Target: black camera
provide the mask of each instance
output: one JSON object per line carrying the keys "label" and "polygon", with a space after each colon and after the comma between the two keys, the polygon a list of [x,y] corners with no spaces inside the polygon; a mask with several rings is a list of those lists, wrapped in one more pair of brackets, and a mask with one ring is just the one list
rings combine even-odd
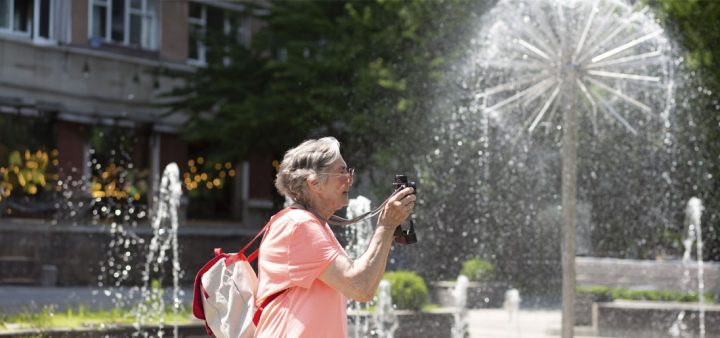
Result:
{"label": "black camera", "polygon": [[[416,234],[414,228],[414,222],[411,218],[409,221],[410,225],[408,230],[403,230],[402,225],[398,225],[394,232],[394,238],[395,242],[402,245],[407,244],[412,244],[417,242]],[[412,187],[414,190],[413,194],[417,193],[416,183],[408,180],[406,175],[396,175],[393,184],[393,188],[395,192],[403,189],[407,187]]]}
{"label": "black camera", "polygon": [[405,175],[395,175],[395,180],[393,184],[394,191],[398,191],[403,189],[407,187],[412,187],[414,190],[413,194],[417,193],[416,183],[412,181],[408,181],[407,176]]}

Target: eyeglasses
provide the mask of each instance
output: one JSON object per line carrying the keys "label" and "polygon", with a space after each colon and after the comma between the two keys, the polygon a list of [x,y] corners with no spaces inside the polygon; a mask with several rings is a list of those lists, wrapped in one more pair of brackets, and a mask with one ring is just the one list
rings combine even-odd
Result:
{"label": "eyeglasses", "polygon": [[344,173],[339,173],[323,172],[319,172],[319,174],[329,175],[334,176],[343,176],[349,178],[353,178],[354,176],[355,169],[353,168],[346,168]]}

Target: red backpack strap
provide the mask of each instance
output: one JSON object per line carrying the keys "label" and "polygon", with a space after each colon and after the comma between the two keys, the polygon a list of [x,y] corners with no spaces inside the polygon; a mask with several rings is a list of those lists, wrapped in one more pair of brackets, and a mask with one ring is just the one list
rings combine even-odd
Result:
{"label": "red backpack strap", "polygon": [[[244,252],[248,247],[264,233],[268,230],[270,225],[293,208],[285,208],[273,216],[263,228],[258,232],[254,238],[239,251],[233,254],[224,253],[221,248],[214,248],[215,257],[205,264],[196,275],[194,283],[193,308],[193,314],[197,319],[205,320],[202,298],[208,298],[209,296],[202,286],[201,279],[203,274],[207,272],[220,259],[225,258],[225,264],[230,265],[240,260],[246,260],[250,263],[257,258],[259,252],[259,248],[254,251],[249,257],[245,257]],[[286,290],[283,290],[267,298],[263,303],[259,311],[254,315],[259,321],[259,315],[267,304]],[[213,335],[206,321],[205,325],[208,335]]]}
{"label": "red backpack strap", "polygon": [[256,310],[253,317],[253,322],[256,328],[258,324],[263,311],[266,306],[276,298],[284,293],[290,289],[285,289],[281,291],[280,291],[269,296],[268,296]]}
{"label": "red backpack strap", "polygon": [[[253,317],[253,322],[256,328],[258,324],[263,311],[266,306],[276,298],[287,291],[288,289],[283,290],[275,293],[265,298],[261,304],[256,310]],[[294,208],[286,208],[281,211],[272,217],[261,232],[265,232],[276,220]],[[248,257],[248,261],[252,262],[254,260],[258,257],[259,253],[259,248],[252,253]],[[247,249],[247,245],[240,251],[243,252]]]}
{"label": "red backpack strap", "polygon": [[[256,234],[252,240],[248,242],[245,246],[236,253],[228,255],[225,261],[226,266],[229,266],[239,261],[244,260],[250,262],[254,261],[257,257],[259,253],[259,248],[254,251],[253,253],[246,257],[244,253],[260,236],[264,234],[277,219],[286,213],[291,210],[291,208],[287,208],[282,210],[273,216],[271,218],[265,226]],[[222,250],[216,247],[215,251],[215,255],[222,254]]]}
{"label": "red backpack strap", "polygon": [[[245,251],[263,234],[265,233],[276,220],[284,215],[288,212],[294,209],[290,208],[285,208],[271,217],[271,218],[267,223],[254,238],[243,247],[238,253],[244,255]],[[254,261],[257,257],[259,253],[259,247],[251,254],[247,256],[248,263]]]}

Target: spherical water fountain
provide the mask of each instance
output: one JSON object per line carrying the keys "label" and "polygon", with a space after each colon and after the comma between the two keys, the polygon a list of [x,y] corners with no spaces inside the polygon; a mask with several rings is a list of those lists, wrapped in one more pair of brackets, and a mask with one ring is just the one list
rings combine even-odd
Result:
{"label": "spherical water fountain", "polygon": [[574,258],[575,254],[576,220],[578,119],[581,112],[586,112],[596,133],[598,126],[598,115],[620,124],[634,135],[639,132],[628,119],[639,121],[637,125],[666,126],[673,84],[670,68],[670,46],[661,29],[646,13],[647,9],[636,11],[626,3],[608,0],[582,1],[564,0],[560,1],[501,2],[493,11],[497,16],[480,39],[477,63],[481,74],[490,76],[479,78],[475,103],[482,113],[492,115],[515,115],[508,119],[523,126],[529,134],[534,132],[541,123],[558,126],[562,131],[562,206],[564,223],[563,230],[563,337],[571,337],[574,324],[573,312],[575,288]]}
{"label": "spherical water fountain", "polygon": [[[673,142],[670,134],[673,103],[675,62],[672,45],[648,8],[618,0],[593,0],[511,1],[501,1],[481,19],[477,35],[472,42],[467,63],[460,67],[457,81],[463,91],[455,100],[454,109],[436,130],[435,141],[442,144],[425,156],[431,168],[446,168],[432,179],[442,182],[452,198],[436,208],[434,217],[453,224],[466,223],[460,235],[472,238],[482,252],[512,257],[507,247],[481,248],[494,245],[482,229],[483,224],[490,222],[523,224],[514,234],[528,236],[543,230],[530,229],[545,210],[557,210],[563,225],[560,229],[549,228],[536,236],[562,239],[561,253],[562,279],[563,337],[572,337],[575,284],[574,263],[578,213],[578,174],[583,175],[585,187],[604,173],[599,168],[612,161],[613,154],[602,149],[620,141],[643,149],[641,153],[660,154],[647,163],[665,163],[663,147]],[[459,199],[471,207],[454,214],[446,210]],[[579,160],[586,148],[601,161],[599,165],[591,164],[595,158]],[[521,211],[497,211],[497,207],[508,208],[508,203],[523,205]],[[451,222],[447,214],[463,216]],[[578,172],[589,167],[588,174]]]}

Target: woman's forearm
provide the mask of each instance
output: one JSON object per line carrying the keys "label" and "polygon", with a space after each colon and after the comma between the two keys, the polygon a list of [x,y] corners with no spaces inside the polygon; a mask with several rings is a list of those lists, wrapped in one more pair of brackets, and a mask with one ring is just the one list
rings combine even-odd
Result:
{"label": "woman's forearm", "polygon": [[362,279],[366,282],[362,289],[366,289],[370,299],[374,296],[376,290],[384,274],[393,240],[393,232],[386,226],[378,225],[369,244],[368,248],[355,262],[355,266],[359,271],[355,272],[359,275],[365,275]]}

